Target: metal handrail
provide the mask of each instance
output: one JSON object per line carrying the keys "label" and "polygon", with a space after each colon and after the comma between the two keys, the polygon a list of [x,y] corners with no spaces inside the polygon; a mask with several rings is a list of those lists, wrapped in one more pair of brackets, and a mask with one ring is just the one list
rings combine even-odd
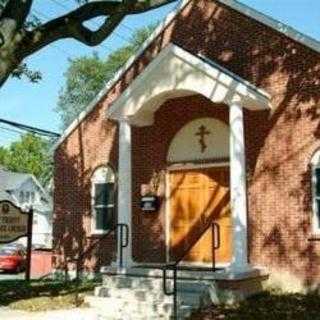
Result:
{"label": "metal handrail", "polygon": [[[80,266],[82,261],[88,253],[92,251],[102,240],[106,239],[109,235],[115,231],[116,238],[118,239],[118,233],[120,229],[120,254],[119,261],[121,269],[123,266],[123,249],[127,247],[129,244],[129,226],[123,223],[119,223],[114,226],[114,227],[110,229],[89,246],[79,257],[73,259],[71,260],[76,262],[76,280],[79,280],[80,272]],[[123,237],[125,234],[125,238]]]}
{"label": "metal handrail", "polygon": [[[211,227],[212,237],[212,272],[216,271],[216,258],[215,251],[219,249],[221,242],[220,231],[220,227],[218,223],[214,222],[209,222],[204,230],[192,243],[177,260],[173,263],[165,265],[163,269],[163,290],[164,294],[169,296],[173,296],[174,312],[174,319],[177,319],[178,315],[177,300],[177,273],[179,264],[195,245],[200,239],[207,230]],[[167,287],[167,271],[172,269],[173,273],[173,286],[172,291],[169,291]]]}

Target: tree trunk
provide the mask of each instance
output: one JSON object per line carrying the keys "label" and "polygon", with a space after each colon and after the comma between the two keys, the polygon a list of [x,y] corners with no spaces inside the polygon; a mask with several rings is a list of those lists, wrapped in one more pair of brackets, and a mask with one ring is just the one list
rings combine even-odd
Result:
{"label": "tree trunk", "polygon": [[0,89],[2,86],[6,81],[10,75],[16,67],[16,65],[11,61],[10,57],[3,57],[2,53],[1,55],[0,66]]}
{"label": "tree trunk", "polygon": [[0,38],[1,43],[0,48],[0,89],[10,75],[19,65],[22,59],[20,59],[15,55],[18,51],[17,49],[22,39],[22,35],[16,32],[16,22],[12,19],[2,19],[0,22],[0,32],[1,40]]}

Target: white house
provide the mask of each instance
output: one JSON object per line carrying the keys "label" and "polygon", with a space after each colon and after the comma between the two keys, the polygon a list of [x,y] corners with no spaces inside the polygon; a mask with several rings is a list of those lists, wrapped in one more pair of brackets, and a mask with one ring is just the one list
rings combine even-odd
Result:
{"label": "white house", "polygon": [[[52,199],[39,182],[32,174],[20,173],[8,171],[0,168],[0,200],[8,200],[12,202],[16,205],[23,208],[32,206],[34,210],[33,225],[33,234],[32,243],[35,245],[39,245],[51,248],[52,238]],[[24,242],[27,240],[23,238],[19,241]]]}

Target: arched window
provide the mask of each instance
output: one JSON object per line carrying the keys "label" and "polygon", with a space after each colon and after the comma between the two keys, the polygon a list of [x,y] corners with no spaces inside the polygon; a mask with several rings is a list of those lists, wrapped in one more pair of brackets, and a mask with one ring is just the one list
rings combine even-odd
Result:
{"label": "arched window", "polygon": [[228,161],[229,157],[229,127],[223,122],[217,119],[207,117],[205,118],[199,118],[189,122],[179,130],[172,140],[168,152],[167,159],[168,163],[177,163],[199,161]]}
{"label": "arched window", "polygon": [[96,234],[100,234],[105,232],[111,229],[114,223],[115,215],[115,174],[113,170],[110,166],[103,166],[98,168],[97,168],[92,176],[91,182],[92,186],[92,233]]}
{"label": "arched window", "polygon": [[320,150],[318,150],[314,155],[312,158],[311,162],[312,168],[312,202],[313,215],[312,219],[313,231],[315,233],[320,233]]}

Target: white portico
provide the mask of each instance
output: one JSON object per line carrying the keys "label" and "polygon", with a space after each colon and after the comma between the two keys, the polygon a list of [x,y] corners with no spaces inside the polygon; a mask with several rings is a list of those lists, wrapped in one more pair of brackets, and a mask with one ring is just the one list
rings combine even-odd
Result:
{"label": "white portico", "polygon": [[[193,55],[174,44],[171,44],[164,49],[159,54],[131,84],[109,109],[107,116],[119,122],[119,154],[118,222],[127,224],[131,227],[132,204],[131,159],[131,126],[152,126],[154,119],[154,114],[166,100],[174,98],[199,94],[216,103],[223,104],[229,107],[229,129],[230,185],[230,200],[233,232],[231,271],[239,273],[249,270],[247,248],[247,213],[246,180],[245,147],[243,113],[243,107],[252,110],[265,110],[271,107],[269,95],[219,65],[203,57]],[[124,266],[129,268],[132,264],[132,245],[130,236],[129,246],[124,250]]]}

